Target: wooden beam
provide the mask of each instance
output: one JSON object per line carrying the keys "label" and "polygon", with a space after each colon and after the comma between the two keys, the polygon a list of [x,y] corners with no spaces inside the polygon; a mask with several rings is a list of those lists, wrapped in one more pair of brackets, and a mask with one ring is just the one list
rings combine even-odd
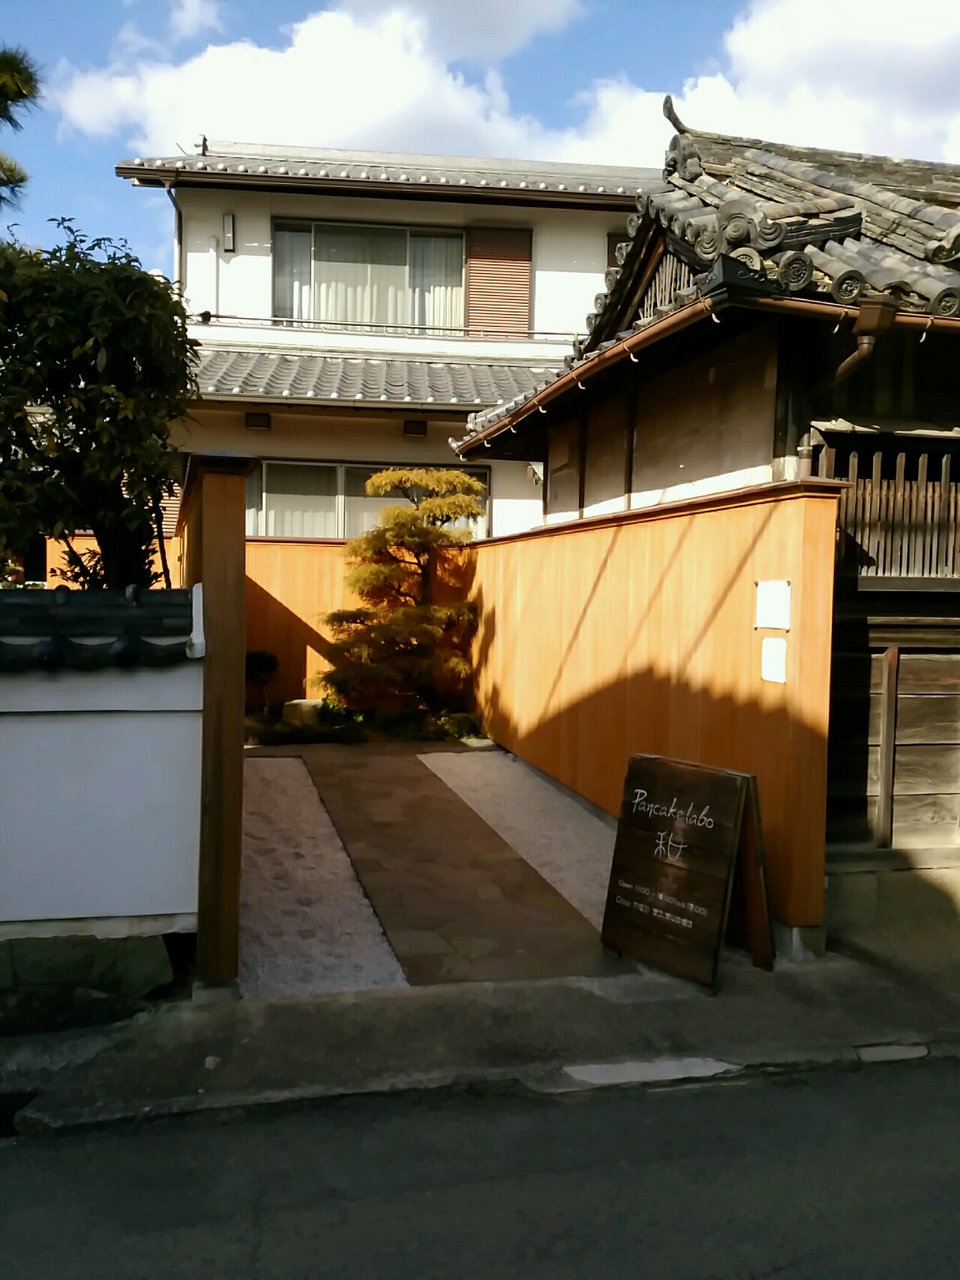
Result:
{"label": "wooden beam", "polygon": [[238,975],[239,900],[241,866],[245,633],[245,553],[244,532],[246,461],[235,460],[232,468],[219,461],[216,470],[202,470],[199,479],[199,515],[202,529],[198,560],[203,589],[205,642],[198,917],[197,978],[204,984],[232,983]]}
{"label": "wooden beam", "polygon": [[898,690],[899,647],[891,646],[884,651],[882,662],[879,785],[876,836],[877,844],[881,847],[890,847],[892,843],[893,822],[894,783],[897,698]]}
{"label": "wooden beam", "polygon": [[624,510],[630,510],[633,488],[633,478],[637,411],[639,390],[638,381],[635,369],[631,368],[628,391],[626,399],[624,478]]}
{"label": "wooden beam", "polygon": [[588,413],[584,410],[579,417],[578,433],[578,516],[583,519],[585,507],[585,486],[587,455]]}

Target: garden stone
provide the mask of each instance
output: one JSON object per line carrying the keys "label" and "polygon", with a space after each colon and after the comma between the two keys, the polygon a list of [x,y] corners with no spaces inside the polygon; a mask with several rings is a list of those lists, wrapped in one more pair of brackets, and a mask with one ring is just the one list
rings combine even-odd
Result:
{"label": "garden stone", "polygon": [[173,972],[162,937],[104,939],[82,936],[16,939],[9,943],[14,985],[18,988],[37,987],[86,988],[131,996],[140,996],[171,981]]}
{"label": "garden stone", "polygon": [[19,987],[36,986],[88,986],[98,939],[84,936],[11,939],[10,948],[15,985]]}
{"label": "garden stone", "polygon": [[89,985],[99,990],[135,997],[145,995],[156,988],[172,981],[174,974],[162,936],[150,936],[102,940],[92,967]]}
{"label": "garden stone", "polygon": [[284,703],[282,711],[282,719],[287,723],[300,726],[314,726],[317,722],[317,711],[321,700],[315,699],[296,699]]}

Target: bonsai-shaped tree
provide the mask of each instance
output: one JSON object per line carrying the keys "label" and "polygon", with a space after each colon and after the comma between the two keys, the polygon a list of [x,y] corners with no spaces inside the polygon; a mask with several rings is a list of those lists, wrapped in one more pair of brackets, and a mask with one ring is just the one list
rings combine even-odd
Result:
{"label": "bonsai-shaped tree", "polygon": [[392,707],[437,713],[463,702],[471,670],[467,651],[475,628],[475,607],[467,601],[437,602],[439,552],[470,541],[470,529],[452,527],[459,521],[477,519],[483,514],[485,487],[478,479],[454,469],[394,468],[378,472],[365,483],[370,496],[396,496],[406,501],[383,509],[377,526],[349,543],[347,585],[361,597],[367,607],[333,612],[324,619],[335,637],[327,656],[333,666],[319,679],[350,706],[360,709]]}
{"label": "bonsai-shaped tree", "polygon": [[[166,582],[160,499],[172,491],[169,422],[185,414],[197,390],[194,371],[197,343],[187,335],[187,313],[169,280],[145,271],[126,246],[103,239],[88,240],[61,218],[64,243],[48,250],[33,250],[16,243],[0,243],[0,547],[16,555],[26,539],[39,533],[65,541],[72,580],[88,588],[148,586],[158,578],[152,566],[152,549],[158,545]],[[88,530],[94,534],[99,550],[82,556],[70,544],[75,533]]]}

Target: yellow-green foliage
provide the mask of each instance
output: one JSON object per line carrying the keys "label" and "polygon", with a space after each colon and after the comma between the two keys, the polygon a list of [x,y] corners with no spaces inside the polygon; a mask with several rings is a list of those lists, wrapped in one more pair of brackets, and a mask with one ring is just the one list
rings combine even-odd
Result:
{"label": "yellow-green foliage", "polygon": [[474,606],[465,602],[433,603],[438,551],[470,541],[470,532],[448,527],[455,521],[483,516],[485,486],[473,477],[452,469],[392,468],[373,475],[366,484],[368,495],[400,495],[407,503],[382,509],[377,527],[349,543],[347,584],[364,602],[366,607],[329,614],[325,620],[336,638],[329,654],[334,668],[322,678],[324,684],[354,706],[368,706],[399,699],[410,706],[433,711],[464,701],[471,671],[467,655],[475,626]]}

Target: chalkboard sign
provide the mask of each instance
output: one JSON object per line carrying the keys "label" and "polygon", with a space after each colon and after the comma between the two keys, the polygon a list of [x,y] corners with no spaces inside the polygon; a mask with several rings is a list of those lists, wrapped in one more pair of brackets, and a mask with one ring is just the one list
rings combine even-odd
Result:
{"label": "chalkboard sign", "polygon": [[601,938],[606,947],[677,975],[715,987],[719,955],[727,930],[735,890],[738,933],[745,938],[756,965],[772,967],[773,947],[765,885],[762,839],[756,783],[754,776],[650,755],[632,755],[627,769]]}

